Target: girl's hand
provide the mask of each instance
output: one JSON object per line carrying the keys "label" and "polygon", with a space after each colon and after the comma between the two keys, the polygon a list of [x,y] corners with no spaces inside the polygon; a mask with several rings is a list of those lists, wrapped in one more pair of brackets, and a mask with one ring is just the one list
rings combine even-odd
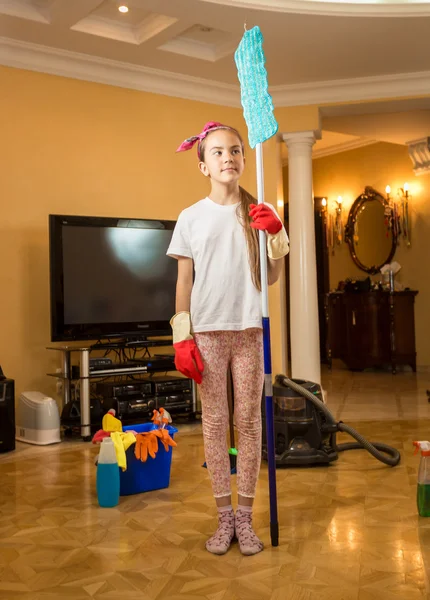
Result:
{"label": "girl's hand", "polygon": [[173,344],[175,351],[175,363],[176,369],[187,377],[193,379],[197,384],[201,384],[202,380],[202,374],[204,370],[204,364],[197,346],[193,338]]}
{"label": "girl's hand", "polygon": [[173,333],[173,346],[175,350],[175,363],[176,369],[187,377],[192,379],[199,384],[202,382],[202,374],[204,370],[204,364],[199,351],[192,334],[191,325],[191,317],[189,312],[185,311],[180,311],[174,315],[170,321]]}
{"label": "girl's hand", "polygon": [[252,219],[250,226],[255,229],[264,230],[273,235],[279,232],[282,228],[282,223],[271,208],[264,204],[250,204],[250,209],[249,215]]}

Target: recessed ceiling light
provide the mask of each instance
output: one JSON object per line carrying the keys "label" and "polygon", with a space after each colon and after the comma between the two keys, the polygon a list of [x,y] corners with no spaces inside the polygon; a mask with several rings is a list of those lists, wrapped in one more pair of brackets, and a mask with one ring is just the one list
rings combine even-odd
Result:
{"label": "recessed ceiling light", "polygon": [[130,10],[129,9],[126,5],[120,5],[118,8],[118,10],[122,13],[126,13]]}

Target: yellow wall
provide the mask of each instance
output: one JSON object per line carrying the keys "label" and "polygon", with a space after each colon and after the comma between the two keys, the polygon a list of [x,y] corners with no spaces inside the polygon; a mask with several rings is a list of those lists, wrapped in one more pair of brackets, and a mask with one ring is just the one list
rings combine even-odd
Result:
{"label": "yellow wall", "polygon": [[[206,180],[198,174],[195,151],[177,155],[174,150],[183,139],[199,131],[207,120],[219,120],[240,128],[246,139],[246,127],[240,110],[9,68],[0,67],[0,114],[2,119],[0,152],[1,176],[1,199],[0,244],[2,292],[0,296],[1,331],[0,338],[0,362],[6,374],[16,380],[17,394],[25,390],[39,390],[54,396],[54,381],[45,375],[59,366],[59,355],[44,348],[50,343],[48,238],[48,213],[175,219],[183,208],[205,196],[208,191]],[[266,166],[271,177],[266,186],[266,200],[276,204],[276,154],[270,144],[265,150]],[[248,152],[247,170],[241,183],[255,194],[255,166],[253,153]],[[274,289],[271,293],[271,316],[274,329],[280,329],[279,295]],[[274,370],[281,370],[281,348],[275,335],[272,345]]]}
{"label": "yellow wall", "polygon": [[[407,147],[388,143],[379,143],[370,146],[314,160],[313,167],[314,193],[316,197],[327,197],[330,204],[340,195],[344,198],[344,220],[346,220],[349,209],[355,199],[363,192],[366,185],[372,186],[383,195],[387,184],[391,185],[393,197],[398,188],[403,186],[405,181],[409,182],[412,199],[410,203],[412,227],[412,244],[410,248],[406,247],[403,240],[398,248],[394,259],[403,267],[396,277],[403,285],[419,291],[415,307],[417,358],[418,365],[430,366],[430,319],[428,307],[430,303],[430,281],[427,264],[430,258],[429,242],[430,238],[430,175],[415,176],[412,169],[412,163],[408,155]],[[347,278],[365,278],[367,274],[357,268],[351,259],[347,245],[343,244],[330,258],[330,288],[335,288],[340,280]],[[372,278],[379,280],[378,276]]]}
{"label": "yellow wall", "polygon": [[275,114],[279,127],[279,131],[287,133],[303,131],[309,131],[313,130],[317,131],[321,129],[320,113],[318,105],[310,105],[308,106],[280,107],[275,109]]}

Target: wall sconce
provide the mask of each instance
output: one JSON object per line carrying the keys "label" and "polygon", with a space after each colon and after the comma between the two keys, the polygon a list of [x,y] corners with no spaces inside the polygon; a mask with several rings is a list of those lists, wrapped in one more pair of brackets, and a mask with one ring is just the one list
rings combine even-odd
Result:
{"label": "wall sconce", "polygon": [[391,208],[391,213],[389,225],[399,244],[401,236],[404,239],[407,247],[411,246],[410,224],[409,205],[410,194],[409,193],[409,186],[408,182],[405,182],[403,188],[398,188],[397,195],[398,200],[396,201],[390,196],[391,192],[391,188],[388,184],[385,189],[387,197],[387,200]]}
{"label": "wall sconce", "polygon": [[323,225],[326,244],[334,252],[335,245],[341,245],[344,240],[343,209],[343,200],[341,196],[338,196],[337,200],[335,201],[334,210],[330,211],[327,198],[321,198],[321,214],[323,221]]}
{"label": "wall sconce", "polygon": [[343,209],[343,201],[342,196],[338,196],[336,202],[334,222],[334,231],[336,243],[341,246],[344,238],[343,221],[342,217]]}

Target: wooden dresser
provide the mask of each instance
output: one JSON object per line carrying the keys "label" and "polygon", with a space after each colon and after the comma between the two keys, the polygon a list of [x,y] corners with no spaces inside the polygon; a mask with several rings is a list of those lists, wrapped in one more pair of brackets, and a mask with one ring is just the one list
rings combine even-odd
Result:
{"label": "wooden dresser", "polygon": [[351,369],[363,369],[373,367],[390,366],[394,374],[398,365],[409,365],[415,373],[416,363],[414,304],[417,291],[406,291],[390,293],[383,290],[357,293],[347,292],[334,292],[326,295],[325,310],[327,329],[327,356],[331,367],[332,359],[339,358]]}

